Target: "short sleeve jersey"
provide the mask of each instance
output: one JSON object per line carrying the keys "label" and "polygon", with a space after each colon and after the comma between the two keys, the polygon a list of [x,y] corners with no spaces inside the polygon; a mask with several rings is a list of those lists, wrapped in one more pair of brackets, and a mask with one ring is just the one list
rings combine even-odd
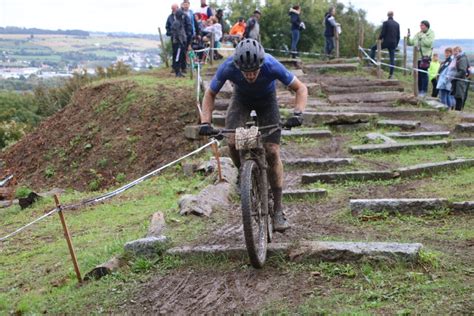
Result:
{"label": "short sleeve jersey", "polygon": [[220,65],[210,84],[210,88],[214,93],[218,93],[227,80],[231,81],[235,86],[238,92],[250,97],[259,97],[267,95],[276,90],[276,80],[280,81],[287,86],[294,82],[295,76],[289,71],[277,60],[272,56],[268,54],[265,54],[264,62],[260,70],[257,80],[253,83],[248,83],[238,68],[233,64],[233,56],[229,57],[224,63]]}

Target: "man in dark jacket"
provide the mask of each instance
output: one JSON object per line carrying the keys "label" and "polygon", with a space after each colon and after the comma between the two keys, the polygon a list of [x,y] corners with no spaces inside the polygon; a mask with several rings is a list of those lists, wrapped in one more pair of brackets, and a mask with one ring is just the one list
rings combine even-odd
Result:
{"label": "man in dark jacket", "polygon": [[290,9],[289,13],[291,25],[291,54],[292,58],[296,58],[298,56],[297,49],[297,45],[299,41],[300,37],[300,30],[305,28],[304,24],[301,20],[300,16],[301,12],[301,8],[300,5],[296,5],[291,8]]}
{"label": "man in dark jacket", "polygon": [[467,96],[466,91],[469,86],[469,82],[466,81],[470,66],[466,54],[462,51],[461,47],[458,46],[453,49],[453,55],[456,60],[455,73],[455,77],[452,81],[452,89],[451,93],[454,97],[456,101],[455,108],[456,111],[462,111],[464,105],[465,99]]}
{"label": "man in dark jacket", "polygon": [[176,74],[176,77],[183,77],[185,76],[181,73],[186,71],[186,51],[191,42],[192,36],[192,26],[189,17],[180,9],[176,3],[171,6],[172,12],[168,18],[166,24],[166,35],[171,38],[173,54],[172,67]]}
{"label": "man in dark jacket", "polygon": [[[383,22],[382,30],[379,36],[379,40],[382,40],[382,44],[381,49],[388,49],[389,52],[390,64],[391,65],[389,79],[391,79],[393,75],[394,70],[395,58],[395,51],[398,45],[400,38],[400,28],[398,23],[392,18],[394,14],[392,10],[387,13],[388,18],[387,21]],[[377,45],[374,45],[371,49],[371,53],[370,55],[373,60],[375,57],[375,53],[377,49]]]}
{"label": "man in dark jacket", "polygon": [[261,13],[257,8],[254,12],[253,16],[249,18],[246,24],[246,28],[244,34],[244,38],[249,38],[257,40],[259,42],[261,41],[260,34],[260,30],[259,21],[261,17]]}
{"label": "man in dark jacket", "polygon": [[334,41],[335,32],[338,32],[338,28],[341,25],[336,22],[335,17],[336,11],[334,7],[330,7],[328,11],[325,15],[323,23],[325,27],[324,35],[325,39],[325,52],[328,57],[330,56],[335,46]]}

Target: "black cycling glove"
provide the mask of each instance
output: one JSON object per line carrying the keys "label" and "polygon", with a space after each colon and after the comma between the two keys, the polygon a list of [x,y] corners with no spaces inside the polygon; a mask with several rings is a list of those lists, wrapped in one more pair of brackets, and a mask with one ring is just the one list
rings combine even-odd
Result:
{"label": "black cycling glove", "polygon": [[210,136],[216,133],[214,129],[210,123],[204,123],[200,125],[199,130],[199,135],[206,136]]}
{"label": "black cycling glove", "polygon": [[292,117],[286,120],[286,121],[283,125],[284,128],[291,128],[301,126],[303,122],[303,113],[301,112],[295,112]]}

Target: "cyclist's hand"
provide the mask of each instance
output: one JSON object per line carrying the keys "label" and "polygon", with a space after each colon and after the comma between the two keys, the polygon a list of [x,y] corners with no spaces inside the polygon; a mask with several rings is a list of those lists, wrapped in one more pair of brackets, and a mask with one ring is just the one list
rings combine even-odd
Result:
{"label": "cyclist's hand", "polygon": [[215,130],[210,123],[204,123],[200,125],[199,131],[199,135],[206,136],[210,136],[215,134]]}
{"label": "cyclist's hand", "polygon": [[286,120],[283,125],[284,128],[291,129],[291,128],[301,126],[303,122],[303,113],[301,112],[295,112],[292,117]]}

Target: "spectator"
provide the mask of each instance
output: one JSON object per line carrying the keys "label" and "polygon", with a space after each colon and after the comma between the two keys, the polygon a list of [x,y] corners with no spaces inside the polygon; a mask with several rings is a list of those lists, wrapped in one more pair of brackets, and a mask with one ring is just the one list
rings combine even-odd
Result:
{"label": "spectator", "polygon": [[249,18],[246,24],[246,28],[244,33],[244,37],[254,39],[260,42],[260,32],[259,21],[261,17],[261,12],[257,9],[253,12],[253,16]]}
{"label": "spectator", "polygon": [[[400,39],[400,28],[398,23],[392,18],[394,14],[392,10],[387,13],[388,20],[383,23],[381,32],[379,36],[379,40],[382,40],[382,49],[387,49],[389,52],[390,63],[391,67],[390,68],[389,78],[390,80],[393,76],[395,60],[395,51],[398,46]],[[373,59],[375,58],[375,53],[377,49],[377,45],[374,45],[371,49],[370,57]]]}
{"label": "spectator", "polygon": [[432,86],[432,92],[431,96],[435,98],[438,96],[437,81],[437,75],[439,71],[440,67],[439,56],[436,52],[435,54],[434,52],[433,57],[428,70],[429,81],[431,82]]}
{"label": "spectator", "polygon": [[325,38],[325,52],[327,56],[330,56],[335,46],[334,41],[335,32],[337,31],[340,26],[340,24],[336,22],[335,17],[336,11],[334,7],[330,7],[328,11],[325,15],[324,20],[325,30],[324,34]]}
{"label": "spectator", "polygon": [[448,110],[453,108],[455,103],[454,98],[450,95],[451,87],[451,79],[450,75],[454,75],[454,73],[449,73],[451,69],[454,69],[454,65],[452,53],[452,48],[446,48],[444,52],[445,54],[445,61],[442,63],[438,72],[439,73],[437,81],[437,85],[436,87],[439,92],[440,102],[447,106]]}
{"label": "spectator", "polygon": [[230,30],[229,34],[234,47],[235,47],[242,38],[245,31],[246,25],[245,21],[243,17],[238,18],[238,22],[234,24]]}
{"label": "spectator", "polygon": [[289,13],[291,25],[291,54],[292,58],[296,58],[298,54],[297,51],[297,45],[299,41],[300,37],[300,30],[305,28],[304,22],[302,22],[300,17],[301,11],[301,7],[298,5],[296,5],[291,8],[290,9]]}
{"label": "spectator", "polygon": [[420,32],[417,33],[411,41],[410,36],[410,30],[408,30],[407,39],[407,44],[411,46],[416,46],[419,51],[418,69],[423,70],[418,73],[418,87],[419,95],[423,97],[426,95],[428,88],[428,76],[427,72],[431,58],[435,36],[434,32],[430,28],[430,23],[424,19],[420,24]]}
{"label": "spectator", "polygon": [[468,72],[470,67],[469,62],[466,55],[462,51],[461,47],[458,46],[453,49],[453,53],[455,61],[455,73],[451,90],[451,92],[455,99],[455,111],[462,111],[464,104],[464,100],[468,86],[468,82],[464,80],[468,77]]}
{"label": "spectator", "polygon": [[[222,37],[222,29],[221,25],[216,21],[218,21],[216,17],[211,17],[206,21],[206,25],[203,30],[204,32],[208,34],[207,37],[210,38],[210,34],[214,34],[214,48],[218,48],[219,47],[219,43]],[[215,59],[219,59],[224,58],[215,50],[212,51],[214,52],[213,57]]]}
{"label": "spectator", "polygon": [[186,70],[186,53],[187,47],[191,42],[192,34],[192,30],[191,23],[187,15],[184,14],[182,10],[178,9],[178,4],[173,4],[171,8],[172,12],[168,18],[166,24],[166,35],[171,37],[173,56],[173,62],[172,66],[174,71],[175,71],[176,77],[184,77],[183,72],[187,71]]}
{"label": "spectator", "polygon": [[225,21],[224,18],[224,13],[222,9],[217,9],[215,17],[216,17],[218,22],[221,26],[222,32],[224,34],[228,34],[229,32],[229,27]]}
{"label": "spectator", "polygon": [[196,12],[200,13],[201,17],[201,20],[204,21],[208,20],[212,15],[213,17],[213,12],[211,8],[206,4],[206,0],[201,0],[201,5],[200,7]]}
{"label": "spectator", "polygon": [[190,8],[190,1],[188,0],[183,0],[182,4],[181,5],[182,12],[186,14],[191,22],[192,30],[192,35],[194,36],[196,33],[196,29],[194,21],[195,21],[193,12]]}

